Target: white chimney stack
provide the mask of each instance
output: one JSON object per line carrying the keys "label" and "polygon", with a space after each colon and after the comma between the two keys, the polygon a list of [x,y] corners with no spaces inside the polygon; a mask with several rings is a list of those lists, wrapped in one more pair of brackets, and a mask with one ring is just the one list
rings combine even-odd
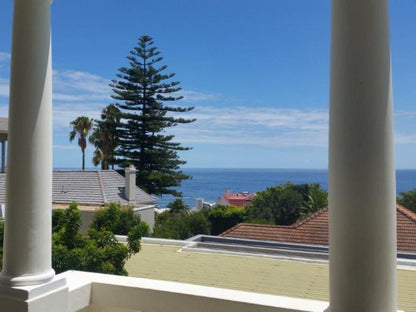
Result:
{"label": "white chimney stack", "polygon": [[136,173],[137,171],[134,165],[129,165],[131,166],[125,168],[125,195],[130,204],[134,204],[136,200]]}
{"label": "white chimney stack", "polygon": [[195,209],[199,211],[200,210],[202,210],[203,206],[204,200],[203,198],[196,198],[195,205]]}

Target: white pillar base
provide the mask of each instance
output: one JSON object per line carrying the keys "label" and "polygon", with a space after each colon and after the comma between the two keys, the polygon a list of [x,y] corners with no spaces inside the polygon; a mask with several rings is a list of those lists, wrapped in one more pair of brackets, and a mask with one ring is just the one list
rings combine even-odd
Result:
{"label": "white pillar base", "polygon": [[15,287],[40,284],[46,283],[50,281],[54,278],[55,274],[54,270],[52,269],[42,274],[30,275],[12,276],[8,276],[2,273],[0,275],[0,287],[2,285]]}
{"label": "white pillar base", "polygon": [[66,278],[58,277],[51,281],[40,285],[16,287],[4,286],[0,285],[0,303],[1,311],[26,312],[64,312],[68,311],[68,304],[69,292],[66,280]]}
{"label": "white pillar base", "polygon": [[[329,308],[324,311],[325,312],[331,312],[331,310]],[[397,310],[397,312],[406,312],[403,310]]]}

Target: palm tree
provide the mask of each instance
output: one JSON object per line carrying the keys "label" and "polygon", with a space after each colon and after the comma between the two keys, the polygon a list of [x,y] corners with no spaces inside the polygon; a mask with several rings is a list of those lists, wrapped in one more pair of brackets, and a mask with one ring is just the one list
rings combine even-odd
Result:
{"label": "palm tree", "polygon": [[82,170],[85,170],[85,151],[87,144],[87,138],[89,134],[89,132],[92,128],[93,124],[93,119],[91,119],[85,116],[80,116],[70,123],[72,130],[69,135],[69,139],[71,142],[76,138],[74,137],[78,137],[78,145],[80,146],[82,153]]}
{"label": "palm tree", "polygon": [[102,110],[101,117],[102,121],[95,121],[95,126],[92,134],[89,138],[90,143],[92,143],[96,148],[93,158],[93,162],[95,166],[101,163],[101,168],[104,170],[108,170],[110,164],[114,170],[115,154],[115,150],[118,144],[118,138],[116,133],[117,125],[120,121],[120,112],[118,108],[114,105],[110,105]]}
{"label": "palm tree", "polygon": [[310,188],[308,196],[308,200],[304,202],[301,208],[300,214],[302,219],[303,218],[308,217],[308,216],[322,208],[328,205],[328,193],[324,190],[320,188],[319,184],[314,183],[310,185]]}

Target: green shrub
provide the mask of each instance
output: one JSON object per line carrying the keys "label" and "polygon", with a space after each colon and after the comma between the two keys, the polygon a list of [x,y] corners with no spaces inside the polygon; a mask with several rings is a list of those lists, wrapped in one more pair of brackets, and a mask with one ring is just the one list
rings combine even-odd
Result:
{"label": "green shrub", "polygon": [[247,217],[247,207],[245,206],[241,207],[231,206],[218,205],[207,212],[209,222],[211,223],[211,235],[217,235],[229,229],[239,223],[243,222]]}
{"label": "green shrub", "polygon": [[247,216],[248,221],[272,222],[279,225],[289,225],[294,223],[301,218],[305,217],[323,207],[327,205],[327,199],[328,195],[326,191],[322,190],[318,184],[294,184],[289,182],[275,187],[268,188],[264,191],[257,193],[252,204],[248,209]]}
{"label": "green shrub", "polygon": [[177,214],[167,211],[162,213],[157,216],[153,233],[153,237],[176,239],[186,239],[195,235],[200,234],[210,234],[210,225],[206,217],[203,213],[199,212],[192,212],[188,214]]}
{"label": "green shrub", "polygon": [[407,192],[400,192],[400,197],[397,198],[397,203],[414,212],[416,212],[416,189],[414,189]]}
{"label": "green shrub", "polygon": [[[52,242],[52,265],[57,273],[63,272],[69,270],[76,270],[121,275],[128,275],[124,267],[126,260],[132,255],[140,251],[140,240],[143,234],[147,234],[149,230],[149,226],[136,218],[128,219],[133,212],[127,209],[121,209],[119,205],[115,204],[109,206],[109,209],[103,209],[98,212],[98,217],[94,216],[95,225],[90,227],[87,235],[83,235],[79,230],[81,222],[81,213],[77,207],[77,203],[71,203],[68,209],[58,209],[53,211],[52,220],[53,229]],[[114,235],[119,229],[128,229],[128,245],[122,244],[117,241]],[[112,226],[110,218],[114,218],[117,222]]]}
{"label": "green shrub", "polygon": [[[77,203],[74,202],[70,204],[68,209],[57,209],[52,211],[52,266],[56,273],[60,273],[69,270],[76,270],[119,275],[128,275],[124,267],[128,258],[134,254],[140,251],[140,238],[145,235],[148,236],[150,230],[148,225],[132,214],[132,209],[122,209],[118,204],[110,205],[108,210],[104,209],[99,211],[97,217],[94,217],[96,224],[89,229],[88,235],[84,235],[79,231],[81,223],[81,213],[77,207]],[[128,231],[128,244],[123,244],[118,242],[113,234],[121,229]],[[2,263],[3,229],[3,223],[0,222],[0,268]],[[110,218],[114,218],[117,222],[112,226]]]}
{"label": "green shrub", "polygon": [[[111,231],[113,233],[119,235],[128,235],[128,234],[132,228],[142,223],[139,215],[134,213],[132,207],[121,207],[120,204],[115,203],[111,202],[108,206],[98,210],[95,213],[90,227],[98,231],[105,230]],[[149,236],[150,228],[147,233],[143,233],[143,236]]]}

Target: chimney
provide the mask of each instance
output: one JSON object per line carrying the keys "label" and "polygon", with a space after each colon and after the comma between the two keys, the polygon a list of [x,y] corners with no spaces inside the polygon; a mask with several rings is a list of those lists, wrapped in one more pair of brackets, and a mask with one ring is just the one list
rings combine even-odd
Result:
{"label": "chimney", "polygon": [[197,211],[202,210],[203,206],[204,200],[203,198],[196,198],[195,204],[195,208]]}
{"label": "chimney", "polygon": [[135,204],[136,196],[136,173],[137,171],[134,165],[129,165],[131,166],[125,168],[125,194],[126,198],[129,202],[129,204]]}

